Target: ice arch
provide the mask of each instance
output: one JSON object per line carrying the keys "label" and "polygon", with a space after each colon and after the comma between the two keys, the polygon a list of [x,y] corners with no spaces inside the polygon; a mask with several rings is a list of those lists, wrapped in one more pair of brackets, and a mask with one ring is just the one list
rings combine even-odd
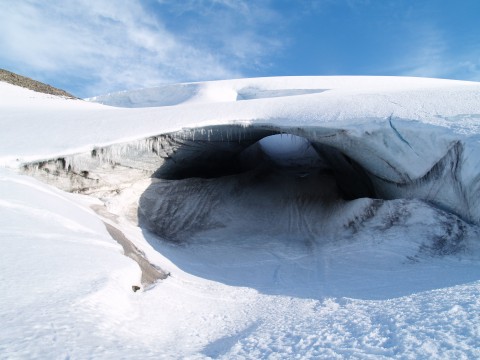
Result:
{"label": "ice arch", "polygon": [[49,181],[66,190],[79,192],[103,194],[118,191],[138,179],[150,177],[175,180],[190,178],[217,178],[226,175],[237,174],[252,168],[262,156],[258,143],[261,139],[277,134],[289,134],[305,138],[328,166],[344,199],[369,198],[391,199],[412,198],[426,201],[439,208],[458,215],[467,221],[478,224],[480,219],[480,175],[478,171],[480,160],[476,157],[473,145],[439,128],[404,119],[369,119],[351,123],[347,126],[276,127],[271,121],[264,124],[257,122],[251,126],[240,124],[228,124],[186,129],[176,132],[154,136],[127,143],[92,149],[90,153],[78,154],[26,165],[23,170]]}

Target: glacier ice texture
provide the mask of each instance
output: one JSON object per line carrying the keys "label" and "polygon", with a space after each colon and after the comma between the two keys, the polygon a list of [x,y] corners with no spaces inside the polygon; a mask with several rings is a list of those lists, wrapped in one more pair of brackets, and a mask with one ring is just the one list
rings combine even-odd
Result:
{"label": "glacier ice texture", "polygon": [[[391,118],[371,119],[367,126],[321,127],[279,127],[272,124],[234,125],[230,124],[186,129],[130,142],[94,149],[90,152],[25,165],[23,170],[65,190],[107,197],[120,192],[136,181],[151,177],[153,181],[140,196],[137,210],[141,224],[165,240],[182,242],[202,236],[222,237],[226,228],[240,237],[251,238],[268,229],[271,236],[284,234],[307,243],[348,237],[362,229],[373,218],[378,218],[377,230],[405,226],[421,213],[430,213],[437,221],[432,225],[440,230],[431,232],[428,242],[418,245],[436,254],[453,253],[463,250],[465,238],[470,238],[469,224],[478,224],[480,220],[480,188],[477,159],[474,155],[475,143],[463,140],[442,128],[410,120]],[[303,160],[301,155],[279,166],[261,144],[262,140],[274,135],[303,138],[311,152]]]}

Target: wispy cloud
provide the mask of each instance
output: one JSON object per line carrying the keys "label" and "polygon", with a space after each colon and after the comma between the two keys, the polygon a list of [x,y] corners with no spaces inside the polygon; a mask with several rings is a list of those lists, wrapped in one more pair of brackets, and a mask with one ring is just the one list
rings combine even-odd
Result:
{"label": "wispy cloud", "polygon": [[[229,0],[216,0],[185,3],[184,11],[204,11],[210,21],[208,26],[203,26],[200,34],[194,35],[193,20],[183,32],[169,29],[165,15],[174,11],[174,5],[164,1],[159,3],[161,12],[148,9],[136,2],[125,0],[110,1],[106,0],[48,1],[32,0],[0,2],[0,64],[13,64],[18,69],[29,69],[29,73],[45,80],[51,78],[74,78],[84,84],[80,96],[91,95],[109,91],[150,86],[166,82],[187,81],[226,78],[241,76],[244,68],[262,61],[264,54],[280,45],[257,33],[258,27],[254,24],[249,24],[251,8],[248,2]],[[222,13],[216,16],[206,13],[214,7],[222,9]],[[233,13],[244,14],[240,21],[233,19]],[[220,32],[222,34],[212,39],[212,34]],[[264,12],[268,13],[268,7],[264,7]]]}
{"label": "wispy cloud", "polygon": [[412,76],[456,79],[480,81],[480,52],[477,48],[462,47],[458,50],[451,42],[442,29],[430,24],[410,24],[412,34],[410,37],[411,41],[410,45],[406,47],[406,53],[395,62],[393,67],[387,70],[401,76]]}
{"label": "wispy cloud", "polygon": [[441,77],[445,72],[445,61],[448,50],[448,45],[441,31],[429,24],[415,25],[411,24],[410,27],[412,33],[409,37],[411,43],[406,47],[407,51],[404,57],[400,59],[403,64],[397,64],[400,70],[400,75],[431,77]]}
{"label": "wispy cloud", "polygon": [[265,0],[250,1],[240,0],[186,0],[181,2],[174,0],[157,0],[165,12],[164,19],[171,18],[182,26],[172,26],[178,35],[190,42],[199,43],[210,52],[218,54],[224,63],[229,63],[231,67],[250,69],[265,65],[264,60],[272,55],[274,51],[281,49],[286,39],[282,39],[284,18],[280,13],[274,10],[269,1]]}
{"label": "wispy cloud", "polygon": [[457,72],[459,73],[462,78],[475,81],[480,81],[480,55],[477,51],[477,53],[472,55],[468,57],[469,59],[458,62],[455,67]]}

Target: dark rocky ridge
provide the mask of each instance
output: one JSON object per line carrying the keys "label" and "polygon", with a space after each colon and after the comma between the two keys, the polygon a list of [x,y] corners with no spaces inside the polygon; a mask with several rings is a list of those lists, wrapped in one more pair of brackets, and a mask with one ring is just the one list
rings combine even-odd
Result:
{"label": "dark rocky ridge", "polygon": [[0,80],[8,83],[42,93],[74,99],[78,98],[74,96],[65,91],[40,82],[27,77],[22,76],[0,68]]}

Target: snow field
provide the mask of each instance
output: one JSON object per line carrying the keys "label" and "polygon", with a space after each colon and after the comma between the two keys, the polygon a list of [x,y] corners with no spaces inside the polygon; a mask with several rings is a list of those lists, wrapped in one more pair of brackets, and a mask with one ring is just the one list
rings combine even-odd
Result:
{"label": "snow field", "polygon": [[[391,131],[398,132],[396,145],[410,143],[412,173],[419,172],[442,154],[452,139],[463,139],[465,155],[461,177],[469,184],[478,180],[478,122],[480,111],[480,84],[429,79],[398,78],[327,77],[301,78],[243,79],[232,81],[176,85],[95,99],[138,108],[123,109],[44,95],[0,83],[0,201],[0,359],[48,358],[157,359],[357,359],[480,358],[480,239],[478,226],[461,221],[457,217],[416,199],[383,200],[382,205],[364,197],[325,210],[317,204],[284,200],[299,194],[284,195],[282,185],[297,181],[300,195],[313,174],[283,178],[256,188],[258,181],[225,198],[217,193],[235,185],[203,186],[207,181],[193,181],[193,194],[183,210],[188,214],[197,214],[196,208],[207,209],[216,225],[221,218],[223,226],[202,228],[184,226],[188,241],[180,244],[163,240],[136,225],[138,204],[143,195],[167,185],[145,179],[118,189],[117,195],[102,199],[65,193],[15,172],[24,161],[42,160],[90,151],[97,146],[117,144],[177,130],[215,124],[273,124],[290,129],[314,126],[349,128],[361,134],[391,122]],[[115,226],[156,265],[171,273],[170,278],[134,293],[131,286],[140,283],[140,269],[134,261],[124,256],[120,246],[110,237],[102,221]],[[284,165],[308,153],[309,149],[302,140],[292,142],[287,161],[276,144],[263,140],[262,146]],[[376,150],[383,151],[393,145],[383,143],[382,132],[376,132]],[[444,129],[430,133],[429,125]],[[209,203],[216,195],[222,201]],[[328,178],[322,184],[328,189]]]}

